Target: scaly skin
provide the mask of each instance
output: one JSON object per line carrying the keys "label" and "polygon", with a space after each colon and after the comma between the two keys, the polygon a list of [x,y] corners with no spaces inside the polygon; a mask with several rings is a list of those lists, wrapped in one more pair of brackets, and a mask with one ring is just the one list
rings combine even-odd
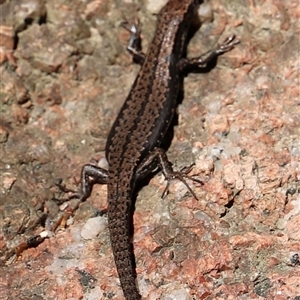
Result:
{"label": "scaly skin", "polygon": [[90,177],[97,183],[108,184],[108,217],[111,242],[115,261],[125,299],[130,300],[137,300],[141,298],[136,285],[136,278],[130,232],[130,226],[132,222],[132,198],[137,180],[152,172],[154,168],[158,165],[167,179],[178,178],[184,182],[194,197],[196,196],[186,183],[184,177],[189,177],[185,174],[173,171],[171,164],[163,150],[159,148],[172,120],[177,104],[177,99],[181,81],[180,73],[192,67],[204,67],[210,61],[219,55],[232,49],[239,42],[234,40],[234,36],[228,39],[221,45],[199,57],[190,59],[183,57],[188,30],[199,5],[197,0],[169,0],[158,16],[157,25],[154,37],[146,55],[141,52],[139,48],[140,37],[138,27],[134,26],[126,28],[132,33],[128,49],[137,61],[142,65],[129,94],[110,132],[106,146],[106,155],[109,165],[108,171],[92,165],[85,165],[82,170],[81,186],[82,185],[81,201],[86,200],[90,195],[92,188]]}

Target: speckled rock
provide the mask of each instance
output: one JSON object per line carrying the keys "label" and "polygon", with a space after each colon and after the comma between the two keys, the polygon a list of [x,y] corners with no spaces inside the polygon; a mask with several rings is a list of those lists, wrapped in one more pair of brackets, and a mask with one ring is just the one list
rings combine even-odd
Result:
{"label": "speckled rock", "polygon": [[[202,24],[189,43],[187,56],[196,57],[233,33],[242,41],[235,49],[218,58],[217,64],[202,72],[188,75],[184,80],[182,103],[178,107],[178,116],[170,133],[168,156],[177,170],[195,163],[189,175],[198,177],[202,184],[188,181],[199,200],[193,197],[182,183],[172,180],[167,198],[160,199],[167,183],[160,172],[138,190],[133,221],[134,233],[133,238],[138,286],[144,299],[239,299],[298,299],[300,295],[299,188],[300,168],[299,43],[298,1],[216,1],[207,1],[200,9]],[[125,50],[130,34],[119,25],[125,18],[130,21],[138,17],[142,23],[143,50],[147,51],[154,29],[158,2],[121,0],[111,1],[65,1],[14,0],[1,2],[0,29],[0,86],[0,193],[0,294],[3,299],[90,299],[123,299],[111,249],[108,229],[104,227],[82,237],[83,229],[91,219],[96,220],[107,207],[107,186],[94,184],[92,195],[73,212],[79,199],[68,199],[73,193],[58,187],[57,182],[75,191],[79,188],[81,165],[91,163],[105,167],[105,144],[110,127],[129,91],[139,68]],[[55,227],[55,232],[48,234],[40,245],[32,245],[32,239]],[[67,211],[71,219],[63,219]]]}

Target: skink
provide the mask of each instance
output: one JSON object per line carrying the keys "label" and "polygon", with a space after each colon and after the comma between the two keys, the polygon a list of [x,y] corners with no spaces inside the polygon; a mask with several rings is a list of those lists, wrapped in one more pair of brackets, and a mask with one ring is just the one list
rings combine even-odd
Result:
{"label": "skink", "polygon": [[[137,181],[153,171],[158,165],[166,178],[179,178],[187,185],[185,181],[186,173],[174,172],[165,152],[159,147],[171,123],[177,104],[177,98],[180,87],[180,79],[183,72],[195,67],[205,67],[207,63],[219,55],[232,49],[238,42],[233,35],[222,44],[198,57],[189,59],[183,57],[185,50],[190,25],[197,12],[200,1],[192,0],[169,0],[159,13],[155,33],[146,55],[141,52],[139,26],[124,25],[131,33],[131,38],[127,49],[133,56],[134,60],[141,64],[141,68],[123,105],[113,125],[107,140],[106,149],[106,156],[109,166],[107,170],[88,164],[83,167],[81,181],[81,193],[80,200],[84,201],[90,196],[93,183],[108,184],[108,221],[111,241],[115,262],[125,299],[130,300],[141,299],[136,283],[136,278],[130,231],[132,224],[132,199]],[[194,196],[193,191],[187,186]]]}

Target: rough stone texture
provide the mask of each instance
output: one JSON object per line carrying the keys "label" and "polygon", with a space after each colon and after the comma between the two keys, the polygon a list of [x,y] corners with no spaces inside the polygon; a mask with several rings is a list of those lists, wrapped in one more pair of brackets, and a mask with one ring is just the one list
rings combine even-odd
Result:
{"label": "rough stone texture", "polygon": [[[173,181],[166,199],[160,198],[166,183],[160,173],[138,192],[134,221],[134,243],[139,287],[144,299],[298,299],[300,295],[300,195],[300,104],[299,95],[300,49],[298,17],[300,13],[298,1],[237,1],[211,0],[202,10],[204,23],[189,44],[189,56],[197,56],[234,32],[242,41],[234,50],[219,58],[216,67],[209,72],[188,75],[184,83],[184,100],[178,107],[179,117],[168,154],[177,169],[196,163],[191,173],[203,180],[203,185],[190,183],[199,200],[193,199],[181,182]],[[153,1],[73,1],[24,0],[20,1],[0,1],[0,112],[0,189],[0,291],[1,299],[70,299],[123,299],[112,255],[108,230],[99,230],[95,238],[83,239],[81,234],[85,223],[106,208],[106,186],[95,185],[91,197],[68,219],[70,211],[77,203],[75,199],[65,205],[56,200],[68,197],[54,185],[61,178],[67,187],[77,189],[81,166],[85,163],[93,162],[103,166],[105,141],[111,125],[129,90],[139,68],[125,51],[129,34],[118,25],[126,18],[130,21],[138,16],[142,23],[144,50],[152,39],[156,16],[152,14],[160,4]],[[36,237],[57,226],[56,232],[36,245]]]}

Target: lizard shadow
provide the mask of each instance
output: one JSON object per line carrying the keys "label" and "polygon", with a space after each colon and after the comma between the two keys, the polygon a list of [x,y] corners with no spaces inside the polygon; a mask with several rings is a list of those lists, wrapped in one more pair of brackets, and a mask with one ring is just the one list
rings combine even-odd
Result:
{"label": "lizard shadow", "polygon": [[[176,108],[183,102],[184,98],[184,78],[188,76],[189,73],[197,73],[195,74],[204,73],[209,73],[213,69],[214,69],[217,63],[218,57],[217,57],[208,62],[205,67],[198,67],[189,68],[188,70],[181,73],[179,79],[179,90],[176,101]],[[159,146],[162,149],[167,152],[171,145],[172,141],[174,137],[174,128],[179,125],[179,117],[178,113],[176,109],[175,113],[168,129],[165,135],[163,140]],[[132,203],[133,211],[134,209],[135,202],[139,191],[145,186],[149,184],[149,182],[155,175],[161,171],[159,168],[143,178],[137,181],[136,186],[133,193]],[[183,57],[187,57],[187,47],[190,41],[201,26],[201,22],[197,16],[193,22],[188,34],[185,44],[183,53]]]}
{"label": "lizard shadow", "polygon": [[[208,73],[216,66],[218,57],[216,57],[209,62],[205,67],[197,68],[198,67],[188,69],[188,70],[180,74],[179,83],[179,91],[177,97],[176,104],[177,102],[176,108],[183,102],[184,98],[184,78],[190,73]],[[132,194],[132,204],[130,214],[129,213],[130,218],[129,223],[130,234],[132,237],[134,233],[133,216],[135,210],[135,206],[137,198],[139,192],[143,187],[148,185],[150,181],[155,175],[161,171],[158,167],[156,170],[147,175],[143,178],[138,180]],[[176,109],[175,114],[165,135],[163,140],[159,146],[161,148],[166,151],[170,148],[172,141],[174,137],[174,128],[179,125],[179,116]],[[187,47],[190,41],[195,34],[199,29],[201,25],[199,18],[197,18],[192,24],[187,37],[184,48],[183,57],[187,57]],[[135,266],[134,252],[132,251],[132,261]],[[131,243],[131,245],[133,251],[133,246]]]}

